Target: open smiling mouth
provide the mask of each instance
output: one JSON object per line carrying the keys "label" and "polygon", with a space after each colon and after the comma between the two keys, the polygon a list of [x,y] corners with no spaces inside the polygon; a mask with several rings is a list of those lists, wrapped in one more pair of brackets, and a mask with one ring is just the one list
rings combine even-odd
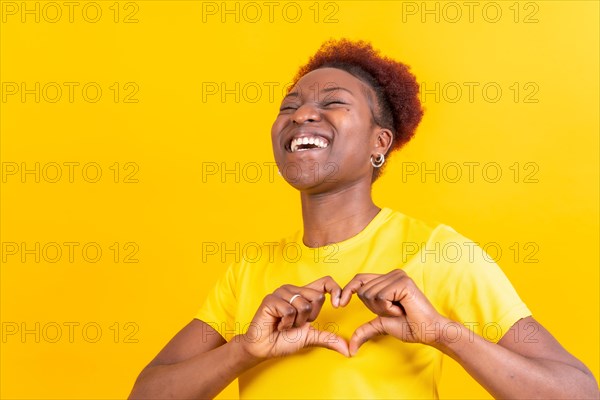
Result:
{"label": "open smiling mouth", "polygon": [[288,151],[292,153],[310,150],[327,148],[329,145],[329,141],[321,136],[311,135],[306,136],[293,138],[289,144],[286,148]]}

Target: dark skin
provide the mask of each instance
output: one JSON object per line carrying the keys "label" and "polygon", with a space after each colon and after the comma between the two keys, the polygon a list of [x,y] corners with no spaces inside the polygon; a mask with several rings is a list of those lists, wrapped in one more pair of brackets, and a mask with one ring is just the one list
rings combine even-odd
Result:
{"label": "dark skin", "polygon": [[[311,248],[339,242],[357,234],[367,225],[380,210],[372,201],[371,191],[373,166],[369,162],[371,155],[379,153],[385,154],[391,145],[393,136],[390,130],[375,126],[370,105],[373,101],[373,95],[368,87],[351,75],[333,68],[325,68],[307,74],[283,100],[279,114],[272,127],[272,142],[276,162],[288,182],[300,191],[304,226],[304,242]],[[330,143],[328,148],[292,153],[285,148],[292,136],[316,133],[325,137]],[[338,75],[344,73],[342,81]],[[303,173],[298,177],[300,169]]]}
{"label": "dark skin", "polygon": [[[359,274],[342,287],[330,277],[324,277],[303,287],[284,285],[264,298],[252,321],[258,326],[271,326],[271,331],[259,338],[253,328],[227,342],[210,326],[195,319],[177,334],[140,374],[129,398],[212,398],[245,371],[270,358],[289,355],[305,347],[321,346],[351,357],[356,353],[362,343],[378,335],[391,335],[399,340],[432,346],[453,358],[496,398],[599,398],[598,386],[589,369],[569,353],[532,317],[521,319],[495,344],[469,332],[466,327],[439,314],[409,276],[400,269],[385,274]],[[346,240],[362,231],[380,210],[372,201],[371,191],[373,167],[369,161],[371,156],[387,152],[392,143],[392,132],[373,123],[373,114],[378,112],[373,92],[366,84],[344,71],[333,68],[322,68],[306,74],[283,101],[280,112],[272,127],[272,139],[275,158],[284,178],[301,193],[304,233],[303,242],[311,248]],[[355,294],[374,314],[374,319],[357,328],[349,342],[339,337],[332,340],[330,332],[319,332],[309,324],[318,316],[327,293],[334,307],[344,307]],[[289,144],[291,139],[310,135],[319,137],[329,145],[323,148],[292,152]],[[424,335],[420,329],[406,329],[407,326],[441,327],[451,323],[465,340],[447,340],[442,333]],[[537,341],[514,340],[528,336],[533,325]],[[283,340],[281,332],[289,330],[288,336],[303,338],[293,342]],[[288,300],[299,293],[291,304]]]}

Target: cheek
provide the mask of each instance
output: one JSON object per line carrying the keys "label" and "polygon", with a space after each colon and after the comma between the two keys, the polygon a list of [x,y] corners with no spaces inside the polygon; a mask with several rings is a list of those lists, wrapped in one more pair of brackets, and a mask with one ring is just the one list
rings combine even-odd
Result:
{"label": "cheek", "polygon": [[273,145],[274,145],[278,142],[279,138],[279,134],[281,131],[283,127],[284,123],[282,120],[282,118],[278,117],[274,122],[271,128],[271,137]]}
{"label": "cheek", "polygon": [[350,118],[346,118],[339,121],[338,126],[340,131],[344,132],[343,138],[346,142],[347,147],[352,148],[360,152],[369,152],[371,148],[371,127],[370,120],[362,116],[355,115]]}

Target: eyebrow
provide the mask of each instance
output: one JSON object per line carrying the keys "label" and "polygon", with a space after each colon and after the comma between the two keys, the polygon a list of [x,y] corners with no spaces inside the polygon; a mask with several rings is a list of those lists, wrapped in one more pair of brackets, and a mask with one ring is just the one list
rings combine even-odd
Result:
{"label": "eyebrow", "polygon": [[[335,87],[326,87],[319,92],[326,93],[333,92],[338,90],[345,91],[349,93],[354,96],[353,92],[346,88],[337,86],[333,86]],[[285,96],[283,100],[284,100],[290,97],[297,97],[301,94],[295,91],[289,93]]]}
{"label": "eyebrow", "polygon": [[322,92],[326,92],[326,93],[339,90],[345,91],[353,95],[352,91],[349,90],[349,89],[342,87],[336,86],[334,87],[327,87],[322,90]]}

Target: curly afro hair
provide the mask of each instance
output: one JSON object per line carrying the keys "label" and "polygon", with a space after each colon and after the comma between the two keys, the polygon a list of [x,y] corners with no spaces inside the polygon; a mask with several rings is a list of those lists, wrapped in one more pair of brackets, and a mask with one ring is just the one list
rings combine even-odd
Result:
{"label": "curly afro hair", "polygon": [[[372,110],[373,122],[380,126],[391,130],[393,134],[393,141],[386,155],[400,148],[413,137],[416,129],[423,116],[423,110],[419,97],[419,86],[414,75],[409,70],[409,66],[384,56],[369,43],[364,41],[351,41],[345,38],[337,40],[331,39],[323,43],[317,52],[309,59],[308,63],[300,68],[293,80],[293,85],[288,87],[288,93],[302,76],[316,69],[329,67],[344,70],[362,81],[372,88],[376,97],[376,108]],[[374,168],[373,181],[380,175],[381,168]]]}

